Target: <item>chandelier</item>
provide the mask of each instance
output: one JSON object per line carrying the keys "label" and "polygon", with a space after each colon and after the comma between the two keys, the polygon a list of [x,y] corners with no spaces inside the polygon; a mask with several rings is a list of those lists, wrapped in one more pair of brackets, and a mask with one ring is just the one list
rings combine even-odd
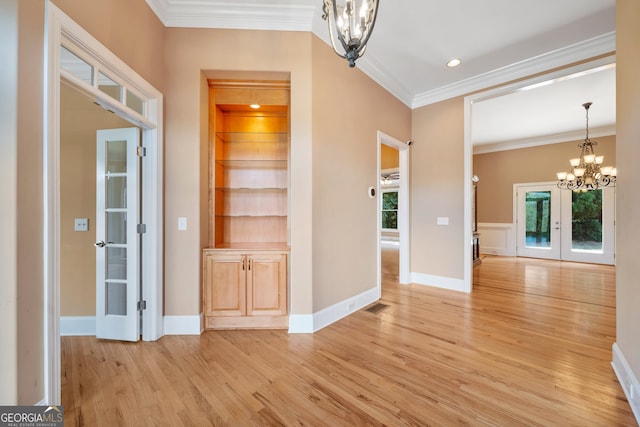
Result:
{"label": "chandelier", "polygon": [[574,158],[569,160],[572,167],[571,172],[560,172],[556,174],[558,179],[557,186],[561,189],[567,189],[577,191],[585,191],[592,190],[612,184],[615,185],[617,172],[616,168],[611,166],[601,167],[605,156],[599,156],[595,154],[594,148],[598,143],[589,138],[589,109],[592,104],[591,102],[583,103],[586,113],[586,136],[584,142],[578,145],[580,149],[580,158]]}
{"label": "chandelier", "polygon": [[355,61],[363,55],[365,51],[367,42],[375,24],[378,6],[378,0],[346,0],[346,4],[342,5],[337,4],[339,0],[323,0],[323,14],[322,19],[328,21],[329,31],[332,46],[337,55],[348,60],[350,67],[355,67]]}

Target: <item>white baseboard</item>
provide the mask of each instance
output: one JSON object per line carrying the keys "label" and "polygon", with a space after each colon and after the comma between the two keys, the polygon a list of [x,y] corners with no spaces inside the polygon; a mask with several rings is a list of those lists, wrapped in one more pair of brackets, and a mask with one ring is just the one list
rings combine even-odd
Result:
{"label": "white baseboard", "polygon": [[617,343],[613,343],[613,355],[612,366],[625,394],[637,421],[640,425],[640,383],[638,379],[627,362],[625,357]]}
{"label": "white baseboard", "polygon": [[199,313],[198,315],[164,316],[164,335],[200,335],[202,331],[202,317]]}
{"label": "white baseboard", "polygon": [[313,322],[313,314],[301,315],[293,315],[289,314],[289,326],[288,333],[292,334],[295,333],[314,333]]}
{"label": "white baseboard", "polygon": [[412,272],[410,273],[411,279],[411,283],[428,286],[469,293],[471,290],[468,283],[462,279],[457,279],[446,277],[425,274]]}
{"label": "white baseboard", "polygon": [[96,320],[95,316],[60,316],[60,336],[96,336]]}
{"label": "white baseboard", "polygon": [[355,312],[380,299],[381,295],[381,290],[375,287],[360,294],[337,303],[324,309],[309,315],[289,315],[289,333],[313,333]]}
{"label": "white baseboard", "polygon": [[516,245],[515,224],[511,223],[478,223],[478,232],[480,235],[480,252],[483,254],[506,256],[516,256]]}

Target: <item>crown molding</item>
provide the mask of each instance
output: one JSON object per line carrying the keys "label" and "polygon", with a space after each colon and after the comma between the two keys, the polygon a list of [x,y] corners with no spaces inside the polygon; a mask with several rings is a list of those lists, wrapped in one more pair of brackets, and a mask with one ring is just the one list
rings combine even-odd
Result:
{"label": "crown molding", "polygon": [[310,5],[285,5],[273,3],[269,5],[235,1],[175,0],[146,0],[146,2],[166,27],[210,28],[233,29],[261,30],[296,31],[311,31],[313,17],[317,7]]}
{"label": "crown molding", "polygon": [[[166,27],[212,28],[257,30],[296,31],[310,31],[330,46],[325,23],[320,19],[321,11],[319,0],[302,5],[280,5],[275,0],[269,5],[253,3],[249,0],[238,1],[206,0],[145,0]],[[413,109],[460,96],[559,67],[609,53],[615,52],[615,31],[606,34],[463,80],[415,95],[393,75],[386,71],[384,65],[365,55],[359,59],[357,65],[364,73],[403,103]]]}
{"label": "crown molding", "polygon": [[416,95],[413,100],[411,108],[417,108],[498,85],[552,69],[564,66],[598,56],[614,52],[616,48],[616,31],[609,33],[522,61],[448,85]]}
{"label": "crown molding", "polygon": [[[572,141],[576,141],[584,139],[584,130],[570,132],[560,133],[538,137],[507,141],[495,143],[473,145],[473,155],[502,151],[525,148]],[[590,137],[597,138],[607,136],[616,135],[616,125],[594,128],[589,131]]]}

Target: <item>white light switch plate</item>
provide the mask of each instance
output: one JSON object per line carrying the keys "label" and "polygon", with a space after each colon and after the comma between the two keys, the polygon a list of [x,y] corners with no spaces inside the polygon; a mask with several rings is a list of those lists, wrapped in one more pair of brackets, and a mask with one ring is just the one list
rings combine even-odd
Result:
{"label": "white light switch plate", "polygon": [[437,225],[449,225],[449,218],[447,217],[437,217]]}
{"label": "white light switch plate", "polygon": [[88,231],[88,218],[75,218],[74,221],[74,230],[76,231],[80,231],[84,232]]}
{"label": "white light switch plate", "polygon": [[178,217],[178,230],[181,231],[187,230],[187,218],[185,217]]}

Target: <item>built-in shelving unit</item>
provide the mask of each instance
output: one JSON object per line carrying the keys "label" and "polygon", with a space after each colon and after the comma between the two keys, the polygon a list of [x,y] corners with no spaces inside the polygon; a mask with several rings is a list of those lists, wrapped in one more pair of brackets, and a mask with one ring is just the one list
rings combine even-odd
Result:
{"label": "built-in shelving unit", "polygon": [[[288,324],[288,273],[287,262],[289,251],[289,82],[268,82],[210,81],[209,206],[210,247],[203,250],[203,308],[206,329],[269,328],[286,328]],[[255,110],[249,106],[254,103],[261,105]]]}

